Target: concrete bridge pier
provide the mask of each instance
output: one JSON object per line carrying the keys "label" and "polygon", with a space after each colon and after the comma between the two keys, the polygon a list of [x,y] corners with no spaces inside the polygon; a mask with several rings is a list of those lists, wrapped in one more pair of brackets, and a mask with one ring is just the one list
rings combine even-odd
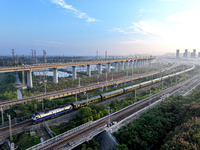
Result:
{"label": "concrete bridge pier", "polygon": [[102,87],[98,89],[100,90],[98,91],[103,92],[104,88]]}
{"label": "concrete bridge pier", "polygon": [[126,61],[126,68],[124,69],[128,70],[129,68],[129,61]]}
{"label": "concrete bridge pier", "polygon": [[108,63],[107,66],[107,72],[111,72],[110,66],[111,68],[111,63]]}
{"label": "concrete bridge pier", "polygon": [[53,68],[53,81],[54,83],[58,83],[58,69],[57,68]]}
{"label": "concrete bridge pier", "polygon": [[133,64],[134,62],[133,67],[136,68],[137,62],[137,60],[134,60]]}
{"label": "concrete bridge pier", "polygon": [[87,75],[90,76],[91,76],[91,65],[87,65]]}
{"label": "concrete bridge pier", "polygon": [[32,70],[28,70],[27,73],[27,85],[29,88],[33,88],[32,77]]}
{"label": "concrete bridge pier", "polygon": [[106,131],[102,132],[102,133],[98,135],[96,140],[100,143],[100,150],[110,150],[114,149],[117,144],[118,144],[115,138],[116,137],[111,136],[113,135],[108,132],[110,131],[106,132],[108,131]]}
{"label": "concrete bridge pier", "polygon": [[98,74],[102,74],[102,64],[98,64]]}
{"label": "concrete bridge pier", "polygon": [[129,68],[132,69],[133,69],[133,60],[131,60],[129,64]]}
{"label": "concrete bridge pier", "polygon": [[122,61],[121,64],[121,70],[124,70],[124,61]]}
{"label": "concrete bridge pier", "polygon": [[141,64],[140,60],[137,60],[137,67],[140,67],[140,62]]}
{"label": "concrete bridge pier", "polygon": [[118,72],[118,62],[115,62],[115,72]]}
{"label": "concrete bridge pier", "polygon": [[73,79],[77,79],[76,68],[76,66],[72,66],[72,77]]}
{"label": "concrete bridge pier", "polygon": [[141,60],[141,66],[145,65],[144,64],[144,60]]}
{"label": "concrete bridge pier", "polygon": [[112,85],[116,88],[117,86],[118,88],[118,84],[117,84]]}
{"label": "concrete bridge pier", "polygon": [[147,64],[147,60],[145,58],[144,63],[145,66]]}
{"label": "concrete bridge pier", "polygon": [[150,58],[148,61],[148,64],[151,68],[152,62],[152,60]]}
{"label": "concrete bridge pier", "polygon": [[146,64],[149,65],[150,63],[149,59],[147,59]]}

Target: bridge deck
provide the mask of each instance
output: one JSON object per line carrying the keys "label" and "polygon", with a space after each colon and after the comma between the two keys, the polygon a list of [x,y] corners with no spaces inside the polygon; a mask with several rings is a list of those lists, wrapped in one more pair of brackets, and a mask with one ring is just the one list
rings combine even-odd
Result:
{"label": "bridge deck", "polygon": [[43,64],[27,65],[21,66],[5,67],[0,67],[0,73],[9,72],[21,71],[26,70],[33,70],[42,69],[55,68],[68,67],[73,66],[90,65],[95,64],[110,63],[126,61],[144,60],[150,60],[155,58],[153,57],[143,57],[139,58],[134,58],[120,59],[104,60],[88,61],[73,62],[63,63],[47,63]]}

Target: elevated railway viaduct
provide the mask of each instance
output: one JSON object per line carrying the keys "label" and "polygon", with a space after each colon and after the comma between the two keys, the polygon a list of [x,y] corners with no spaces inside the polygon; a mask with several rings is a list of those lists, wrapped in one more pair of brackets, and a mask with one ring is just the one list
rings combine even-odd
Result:
{"label": "elevated railway viaduct", "polygon": [[90,85],[87,86],[70,89],[63,90],[59,91],[52,92],[44,94],[37,95],[32,97],[29,97],[21,99],[16,100],[12,100],[1,102],[0,103],[0,107],[4,110],[11,107],[12,106],[16,104],[22,103],[26,103],[28,101],[32,101],[33,99],[34,98],[39,101],[42,101],[43,97],[44,98],[51,100],[64,97],[73,95],[77,94],[91,90],[100,88],[104,88],[104,87],[113,85],[117,85],[122,83],[131,81],[146,77],[154,75],[171,69],[177,66],[177,64],[175,64],[167,68],[163,69],[159,71],[151,72],[147,74],[144,74],[133,77],[128,77],[121,79],[117,79],[105,82],[102,82]]}
{"label": "elevated railway viaduct", "polygon": [[76,62],[60,63],[47,63],[41,64],[27,65],[8,67],[0,67],[0,73],[11,72],[27,71],[27,86],[31,88],[33,87],[32,78],[32,70],[49,69],[53,69],[53,79],[54,83],[58,83],[58,68],[65,67],[72,67],[72,74],[73,74],[72,78],[75,79],[77,78],[76,69],[77,66],[87,65],[87,75],[90,76],[91,76],[91,65],[97,65],[98,67],[98,74],[102,74],[102,64],[107,64],[107,71],[110,72],[111,70],[111,63],[114,63],[116,73],[119,69],[119,63],[121,67],[121,70],[127,69],[144,65],[150,63],[152,59],[155,59],[155,57],[143,57],[139,58],[133,58],[119,59],[103,60],[85,61]]}

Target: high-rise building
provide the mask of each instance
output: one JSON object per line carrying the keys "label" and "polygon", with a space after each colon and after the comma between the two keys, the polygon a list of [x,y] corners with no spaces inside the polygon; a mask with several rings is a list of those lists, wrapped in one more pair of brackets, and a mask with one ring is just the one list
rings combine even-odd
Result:
{"label": "high-rise building", "polygon": [[193,58],[196,58],[196,49],[193,49]]}
{"label": "high-rise building", "polygon": [[198,58],[200,58],[200,52],[198,52]]}
{"label": "high-rise building", "polygon": [[176,58],[180,58],[179,57],[180,52],[178,48],[176,51]]}
{"label": "high-rise building", "polygon": [[188,56],[188,50],[186,48],[183,56],[183,57],[187,58]]}

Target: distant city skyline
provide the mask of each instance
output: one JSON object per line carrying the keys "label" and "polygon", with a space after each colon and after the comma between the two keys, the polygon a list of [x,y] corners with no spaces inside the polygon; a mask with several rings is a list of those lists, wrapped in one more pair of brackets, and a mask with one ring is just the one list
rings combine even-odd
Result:
{"label": "distant city skyline", "polygon": [[55,55],[60,56],[64,54],[66,56],[96,55],[96,50],[100,55],[104,55],[106,50],[109,55],[150,54],[154,55],[168,53],[175,53],[177,49],[192,51],[193,49],[200,50],[200,46],[198,37],[200,34],[200,22],[198,18],[200,17],[200,0],[194,0],[125,0],[127,1],[105,0],[92,1],[86,0],[77,0],[76,1],[64,0],[0,0],[0,17],[1,21],[0,36],[0,55],[11,55],[11,49],[15,49],[16,55],[31,55],[31,49],[36,50],[38,55],[42,55],[44,49],[48,55]]}

